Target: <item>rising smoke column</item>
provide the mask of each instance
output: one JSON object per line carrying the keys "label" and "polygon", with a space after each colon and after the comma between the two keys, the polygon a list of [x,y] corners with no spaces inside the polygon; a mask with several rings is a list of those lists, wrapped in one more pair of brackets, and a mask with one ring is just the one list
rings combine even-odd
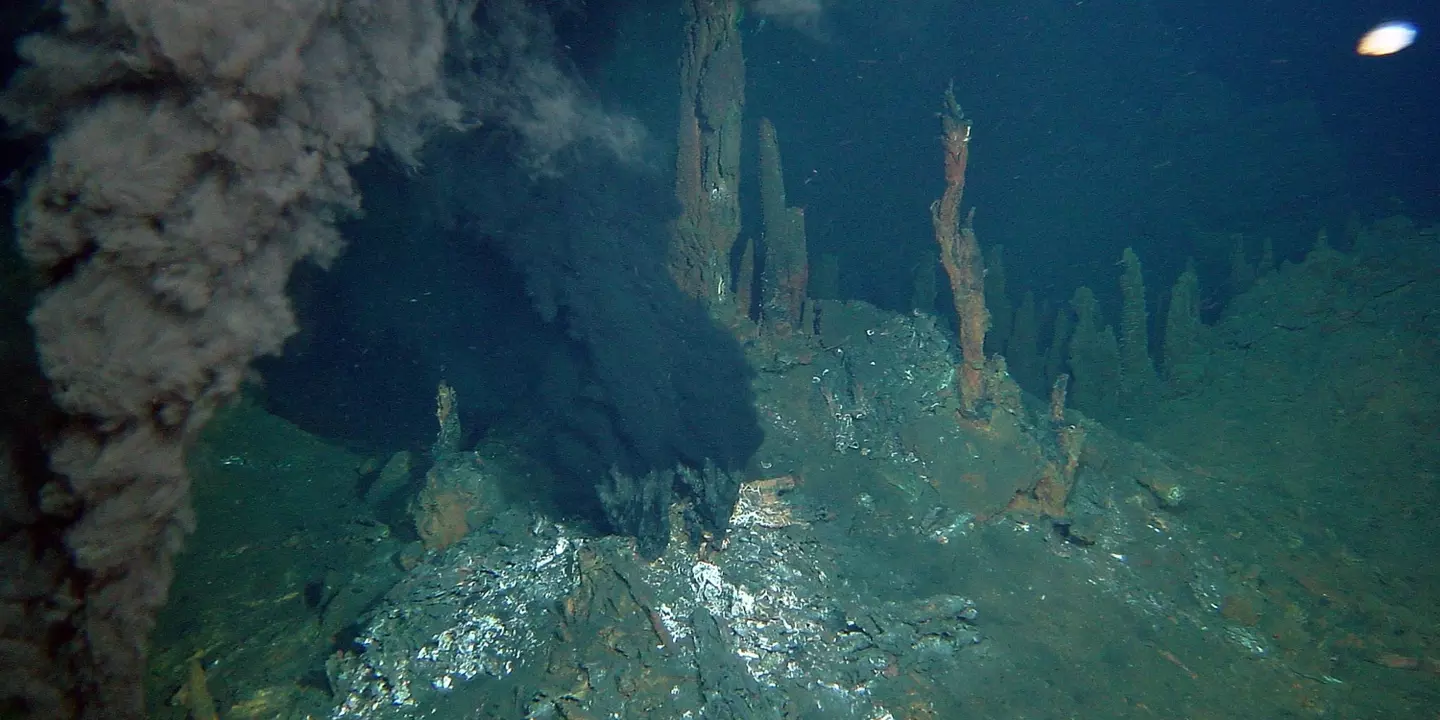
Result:
{"label": "rising smoke column", "polygon": [[[19,49],[27,64],[0,101],[3,117],[24,130],[49,136],[49,157],[32,175],[15,216],[21,249],[45,285],[31,316],[40,362],[65,421],[50,449],[51,478],[31,501],[38,513],[7,513],[7,537],[52,527],[63,548],[7,543],[3,564],[12,581],[0,609],[0,662],[11,668],[0,687],[0,704],[40,716],[141,717],[146,639],[169,589],[173,555],[193,523],[183,457],[187,443],[224,399],[234,395],[251,359],[277,351],[296,327],[284,287],[297,261],[329,261],[342,246],[333,221],[360,203],[347,169],[380,144],[410,163],[428,130],[460,122],[459,108],[441,87],[447,23],[467,20],[475,0],[158,0],[62,0],[59,26],[23,40]],[[60,550],[68,569],[66,582],[53,582]],[[22,484],[7,471],[7,491]]]}

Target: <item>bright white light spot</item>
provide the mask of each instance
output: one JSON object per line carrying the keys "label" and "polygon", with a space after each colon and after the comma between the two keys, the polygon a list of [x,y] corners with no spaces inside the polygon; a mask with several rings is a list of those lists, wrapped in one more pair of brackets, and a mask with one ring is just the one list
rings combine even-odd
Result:
{"label": "bright white light spot", "polygon": [[1364,35],[1357,44],[1356,53],[1366,56],[1381,56],[1393,54],[1410,46],[1414,42],[1419,30],[1414,24],[1407,21],[1395,20],[1379,24]]}

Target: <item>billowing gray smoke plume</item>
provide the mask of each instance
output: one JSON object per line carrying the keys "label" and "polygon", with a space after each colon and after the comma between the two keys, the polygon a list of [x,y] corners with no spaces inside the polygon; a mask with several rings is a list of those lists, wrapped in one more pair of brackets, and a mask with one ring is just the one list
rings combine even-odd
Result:
{"label": "billowing gray smoke plume", "polygon": [[187,442],[224,399],[234,394],[252,358],[277,351],[296,327],[284,290],[294,264],[308,258],[324,263],[341,249],[334,218],[359,206],[348,169],[378,145],[411,162],[429,130],[461,123],[461,107],[442,86],[448,27],[474,8],[451,0],[62,0],[60,25],[24,39],[19,52],[27,63],[3,97],[4,118],[25,131],[49,135],[49,158],[32,174],[16,216],[21,250],[46,284],[31,316],[41,365],[65,422],[50,444],[51,478],[23,513],[9,507],[6,538],[29,537],[28,544],[6,541],[6,593],[0,615],[0,709],[42,716],[141,717],[146,639],[170,585],[173,554],[193,524],[183,454]]}
{"label": "billowing gray smoke plume", "polygon": [[553,176],[561,171],[555,164],[557,154],[578,144],[592,145],[612,157],[629,162],[643,162],[647,144],[644,126],[626,115],[607,111],[589,94],[568,67],[558,47],[550,15],[525,0],[487,0],[479,5],[477,19],[457,48],[452,65],[463,80],[455,84],[456,97],[488,124],[500,125],[518,138],[517,159],[537,176]]}
{"label": "billowing gray smoke plume", "polygon": [[750,10],[761,17],[774,20],[778,24],[794,29],[813,39],[823,41],[829,38],[828,28],[823,6],[820,0],[754,0],[750,6]]}
{"label": "billowing gray smoke plume", "polygon": [[[548,17],[524,0],[56,0],[60,17],[19,44],[24,67],[0,97],[0,113],[12,126],[49,142],[30,176],[15,216],[20,248],[43,283],[29,322],[59,421],[10,438],[10,449],[48,448],[49,458],[9,451],[0,460],[0,568],[5,575],[0,610],[0,714],[39,717],[142,717],[145,642],[170,584],[173,557],[193,523],[183,450],[210,415],[233,394],[254,357],[276,353],[296,326],[284,289],[295,265],[306,259],[324,264],[341,249],[334,221],[360,206],[349,168],[382,147],[402,165],[415,167],[425,139],[437,131],[483,125],[517,140],[507,161],[519,160],[529,179],[558,180],[565,148],[579,143],[628,162],[642,157],[639,124],[601,110],[559,59]],[[660,458],[721,459],[734,466],[754,442],[753,418],[742,418],[739,452],[700,443],[725,416],[711,413],[695,429],[661,436]],[[673,406],[746,406],[709,400],[690,389]],[[618,383],[632,367],[611,362]],[[730,511],[717,494],[716,515]]]}
{"label": "billowing gray smoke plume", "polygon": [[[141,718],[146,640],[170,586],[173,556],[192,524],[184,448],[220,404],[235,393],[253,358],[277,352],[297,327],[285,289],[292,270],[302,259],[325,263],[341,250],[335,220],[358,209],[360,198],[348,169],[378,148],[413,168],[428,137],[440,130],[483,126],[514,141],[497,163],[519,162],[518,193],[561,203],[554,216],[586,231],[572,236],[552,222],[533,248],[514,232],[496,236],[531,282],[569,285],[534,299],[565,307],[593,365],[589,372],[615,393],[614,405],[563,425],[577,439],[574,466],[600,475],[613,464],[636,474],[674,465],[738,467],[759,442],[742,359],[729,338],[689,316],[645,305],[665,289],[656,217],[632,221],[634,196],[589,177],[562,177],[565,171],[605,172],[600,156],[627,168],[644,161],[644,135],[634,121],[603,111],[559,58],[548,16],[524,0],[55,0],[60,17],[19,44],[24,67],[0,97],[0,114],[15,127],[49,142],[19,201],[15,222],[21,250],[44,285],[29,320],[59,421],[10,435],[0,462],[0,667],[0,716]],[[665,509],[673,481],[667,475],[639,497],[608,487],[616,525],[661,547],[668,534],[652,520]],[[734,496],[733,482],[706,485],[699,474],[688,477],[706,526],[723,529]],[[643,281],[604,285],[606,278],[634,275],[630,241],[651,243]],[[603,259],[590,274],[571,269],[582,252]],[[577,144],[592,150],[586,163],[562,157]],[[708,381],[657,385],[657,373]],[[649,364],[619,353],[653,355]]]}

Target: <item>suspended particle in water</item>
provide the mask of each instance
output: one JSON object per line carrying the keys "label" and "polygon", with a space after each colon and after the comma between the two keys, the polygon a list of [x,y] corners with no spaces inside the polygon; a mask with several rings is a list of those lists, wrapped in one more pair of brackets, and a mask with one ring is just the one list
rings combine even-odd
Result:
{"label": "suspended particle in water", "polygon": [[1415,24],[1404,20],[1392,20],[1381,23],[1370,30],[1359,40],[1355,51],[1362,56],[1381,56],[1393,54],[1410,46],[1416,38],[1419,30]]}

